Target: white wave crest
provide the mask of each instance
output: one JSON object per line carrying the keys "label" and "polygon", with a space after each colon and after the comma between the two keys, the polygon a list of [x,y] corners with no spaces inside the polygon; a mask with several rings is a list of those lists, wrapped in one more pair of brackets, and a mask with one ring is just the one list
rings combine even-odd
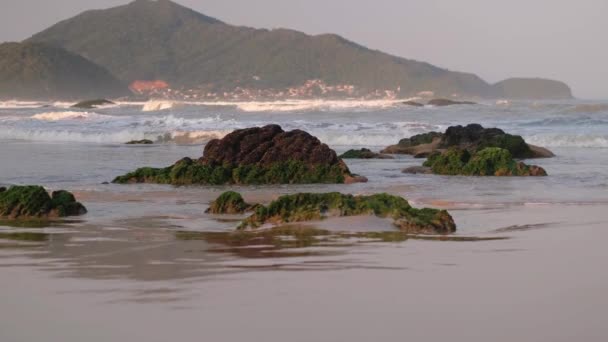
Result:
{"label": "white wave crest", "polygon": [[174,108],[178,103],[179,102],[164,100],[150,100],[143,105],[142,111],[147,112],[156,111],[160,111]]}
{"label": "white wave crest", "polygon": [[234,107],[243,112],[292,112],[318,110],[325,111],[363,110],[392,108],[400,105],[405,101],[418,99],[416,98],[395,100],[396,99],[383,100],[325,100],[321,99],[313,100],[293,100],[271,101],[204,101],[186,101],[180,102],[174,101],[152,100],[145,104],[144,107],[148,106],[152,110],[162,110],[157,108],[168,107],[164,109],[174,108],[177,105],[200,106]]}
{"label": "white wave crest", "polygon": [[220,139],[229,134],[233,130],[213,130],[209,131],[176,131],[166,135],[162,138],[160,140],[164,142],[171,142],[182,145],[197,144],[202,144],[214,139]]}
{"label": "white wave crest", "polygon": [[47,121],[77,120],[85,120],[96,119],[109,118],[109,116],[99,114],[95,113],[85,112],[65,111],[67,112],[49,112],[37,114],[30,117],[33,119]]}
{"label": "white wave crest", "polygon": [[544,134],[542,135],[534,135],[525,137],[526,141],[534,145],[550,147],[575,147],[598,148],[608,148],[608,136],[600,135],[578,135],[556,134]]}
{"label": "white wave crest", "polygon": [[133,132],[129,130],[124,130],[112,132],[80,132],[64,130],[34,129],[20,129],[14,128],[0,131],[0,139],[22,140],[33,141],[62,142],[75,142],[98,143],[124,143],[133,140],[139,140],[149,138],[141,132]]}
{"label": "white wave crest", "polygon": [[324,127],[319,127],[311,128],[307,131],[316,136],[323,142],[331,146],[355,146],[384,147],[398,143],[401,139],[410,137],[417,134],[432,131],[443,131],[445,127],[438,125],[434,125],[418,122],[395,122],[391,123],[367,124],[362,123],[344,124],[334,124]]}
{"label": "white wave crest", "polygon": [[608,104],[602,103],[598,103],[600,104],[580,104],[568,109],[567,112],[570,113],[599,113],[604,112],[608,113]]}
{"label": "white wave crest", "polygon": [[18,101],[13,100],[9,101],[0,101],[0,109],[19,109],[38,108],[44,106],[44,104],[40,102],[30,101]]}

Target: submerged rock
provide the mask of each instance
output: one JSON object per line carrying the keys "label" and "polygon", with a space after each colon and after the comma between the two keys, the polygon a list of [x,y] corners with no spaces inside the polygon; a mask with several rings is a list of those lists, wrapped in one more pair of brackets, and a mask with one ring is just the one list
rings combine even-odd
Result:
{"label": "submerged rock", "polygon": [[74,196],[69,192],[62,190],[53,192],[51,196],[48,193],[42,186],[12,186],[8,190],[0,191],[0,217],[11,219],[49,218],[82,215],[87,212],[86,208],[80,203],[76,201]]}
{"label": "submerged rock", "polygon": [[70,107],[74,108],[87,109],[91,109],[95,108],[99,106],[107,105],[111,105],[115,104],[114,102],[104,99],[97,99],[93,100],[89,100],[80,102]]}
{"label": "submerged rock", "polygon": [[360,196],[346,195],[339,193],[299,193],[297,194],[283,196],[272,202],[267,206],[260,205],[255,210],[253,215],[243,221],[239,228],[240,230],[257,228],[265,224],[273,224],[277,225],[296,222],[319,220],[329,217],[336,217],[366,215],[374,215],[384,218],[392,218],[396,227],[405,232],[413,234],[447,234],[452,233],[457,229],[454,221],[447,211],[427,208],[419,209],[411,207],[407,201],[400,197],[387,194],[377,194],[369,196]]}
{"label": "submerged rock", "polygon": [[223,138],[210,141],[205,147],[203,157],[195,161],[189,158],[185,158],[166,168],[142,168],[123,176],[117,177],[113,183],[154,183],[179,185],[194,184],[295,184],[318,183],[350,183],[368,181],[364,177],[353,175],[343,161],[327,145],[323,144],[315,137],[301,130],[285,132],[279,125],[269,125],[264,127],[259,127],[237,130]]}
{"label": "submerged rock", "polygon": [[215,214],[241,214],[247,211],[253,210],[256,207],[245,202],[241,194],[232,191],[228,191],[220,195],[216,200],[212,202],[209,209],[205,212]]}
{"label": "submerged rock", "polygon": [[478,124],[470,124],[466,126],[452,126],[447,129],[445,133],[433,132],[417,135],[407,139],[402,139],[397,145],[389,146],[380,153],[409,154],[423,156],[427,156],[431,153],[439,151],[440,152],[453,147],[461,149],[467,149],[470,153],[474,153],[488,147],[496,147],[508,150],[514,158],[543,158],[555,156],[547,149],[527,144],[521,136],[509,134],[498,128],[485,128]]}
{"label": "submerged rock", "polygon": [[415,107],[422,107],[425,105],[423,104],[418,102],[412,101],[406,101],[402,103],[402,104]]}
{"label": "submerged rock", "polygon": [[468,150],[464,149],[452,148],[442,153],[436,153],[430,156],[424,164],[424,167],[429,167],[434,174],[447,175],[486,176],[547,176],[546,172],[543,168],[532,165],[527,165],[522,162],[516,162],[508,150],[494,147],[489,147],[472,154]]}
{"label": "submerged rock", "polygon": [[142,139],[144,140],[133,140],[126,143],[124,144],[131,145],[148,145],[153,144],[155,143],[151,140],[147,139]]}
{"label": "submerged rock", "polygon": [[412,166],[414,167],[409,167],[403,170],[402,172],[408,174],[432,174],[433,172],[431,168],[430,167],[422,166]]}
{"label": "submerged rock", "polygon": [[358,150],[352,149],[346,152],[339,156],[339,158],[346,159],[394,159],[394,157],[387,155],[382,154],[373,152],[371,150],[364,148]]}
{"label": "submerged rock", "polygon": [[428,102],[428,105],[436,106],[441,107],[441,106],[462,105],[473,105],[477,104],[477,103],[469,101],[457,101],[446,99],[433,99]]}

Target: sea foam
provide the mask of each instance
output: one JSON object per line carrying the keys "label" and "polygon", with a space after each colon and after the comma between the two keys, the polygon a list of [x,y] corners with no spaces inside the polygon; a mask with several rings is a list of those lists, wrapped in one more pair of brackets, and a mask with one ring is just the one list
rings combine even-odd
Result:
{"label": "sea foam", "polygon": [[110,118],[110,116],[95,113],[87,112],[66,111],[64,112],[49,112],[37,114],[30,117],[33,119],[47,121],[77,120],[84,120],[99,119]]}
{"label": "sea foam", "polygon": [[142,111],[146,112],[167,110],[174,108],[178,103],[179,102],[164,100],[150,100],[143,105]]}
{"label": "sea foam", "polygon": [[583,135],[565,134],[540,134],[538,135],[533,135],[525,137],[526,141],[534,145],[549,147],[574,147],[597,148],[608,148],[608,135],[599,135],[587,134]]}

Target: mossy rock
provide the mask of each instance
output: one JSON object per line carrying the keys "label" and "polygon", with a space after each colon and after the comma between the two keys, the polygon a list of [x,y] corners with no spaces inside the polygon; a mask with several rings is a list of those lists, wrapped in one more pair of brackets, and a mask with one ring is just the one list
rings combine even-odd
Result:
{"label": "mossy rock", "polygon": [[74,108],[87,109],[91,109],[104,105],[110,105],[114,104],[114,102],[104,99],[97,99],[93,100],[88,100],[80,102],[70,107]]}
{"label": "mossy rock", "polygon": [[215,214],[241,214],[247,211],[253,210],[254,206],[249,204],[245,202],[241,194],[233,191],[228,191],[223,193],[215,200],[211,204],[209,209],[205,212]]}
{"label": "mossy rock", "polygon": [[246,165],[234,167],[228,165],[216,166],[200,164],[189,158],[184,158],[172,166],[165,168],[142,168],[114,179],[113,183],[123,184],[136,183],[150,183],[180,185],[213,185],[236,184],[242,185],[265,184],[312,184],[316,183],[339,184],[346,182],[343,168],[337,164],[332,166],[326,165],[309,166],[302,162],[293,160],[291,161],[275,163],[269,166],[264,167],[256,165]]}
{"label": "mossy rock", "polygon": [[433,142],[437,138],[442,138],[444,133],[434,132],[425,133],[416,135],[409,138],[403,139],[399,141],[398,145],[402,147],[410,147],[417,146],[425,144],[429,144]]}
{"label": "mossy rock", "polygon": [[466,149],[472,154],[489,147],[496,147],[508,150],[514,158],[546,158],[554,156],[552,152],[543,148],[527,144],[521,136],[509,134],[498,128],[485,128],[478,124],[470,124],[466,126],[450,126],[444,133],[432,132],[416,135],[410,138],[400,140],[398,144],[387,147],[380,153],[392,153],[418,155],[427,155],[433,152],[440,152],[450,148]]}
{"label": "mossy rock", "polygon": [[51,197],[42,186],[12,186],[8,190],[0,192],[0,217],[11,219],[21,219],[44,218],[74,216],[85,214],[87,212],[85,207],[81,203],[77,202],[72,194],[63,190],[53,192]]}
{"label": "mossy rock", "polygon": [[447,175],[486,176],[546,176],[547,174],[543,168],[532,165],[527,165],[522,162],[515,161],[510,152],[505,149],[494,147],[490,147],[479,151],[472,155],[465,149],[452,148],[442,153],[435,153],[430,156],[424,164],[425,167],[430,167],[434,174]]}
{"label": "mossy rock", "polygon": [[393,157],[386,155],[374,152],[366,148],[363,148],[358,150],[354,149],[349,150],[338,157],[344,159],[393,159]]}
{"label": "mossy rock", "polygon": [[253,215],[242,222],[238,229],[257,228],[265,224],[282,224],[296,222],[319,220],[329,217],[354,216],[361,215],[373,215],[384,218],[393,218],[395,226],[403,231],[414,234],[422,233],[429,234],[446,234],[454,232],[456,227],[452,218],[445,210],[427,209],[418,209],[411,207],[407,201],[400,197],[383,193],[369,196],[356,196],[337,193],[299,193],[291,195],[282,196],[267,206],[258,205]]}
{"label": "mossy rock", "polygon": [[485,128],[478,124],[470,124],[466,126],[452,126],[448,128],[442,138],[439,148],[448,148],[455,147],[468,149],[470,153],[475,153],[489,147],[495,147],[505,149],[509,151],[514,158],[530,158],[535,156],[529,146],[521,136],[509,134],[498,128]]}

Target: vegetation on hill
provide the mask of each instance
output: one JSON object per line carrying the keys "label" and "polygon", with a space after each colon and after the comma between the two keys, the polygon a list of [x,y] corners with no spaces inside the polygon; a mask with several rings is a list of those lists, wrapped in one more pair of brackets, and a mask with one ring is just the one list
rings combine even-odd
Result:
{"label": "vegetation on hill", "polygon": [[[423,91],[432,91],[436,96],[487,97],[508,97],[512,94],[522,96],[508,84],[491,85],[474,74],[449,71],[426,63],[398,57],[364,47],[334,34],[312,36],[288,29],[269,30],[230,25],[167,0],[137,0],[129,4],[102,10],[91,10],[61,22],[31,37],[28,41],[56,45],[78,54],[106,68],[125,83],[144,80],[162,80],[174,88],[201,88],[211,90],[232,90],[238,87],[254,89],[282,89],[301,85],[310,80],[321,80],[330,85],[354,85],[359,91],[394,90],[401,96],[411,96]],[[545,91],[539,90],[535,80],[530,88],[535,92],[530,97],[537,95],[552,97],[571,97],[568,93],[549,85]]]}
{"label": "vegetation on hill", "polygon": [[106,70],[82,57],[60,48],[37,43],[5,43],[0,45],[0,98],[63,99],[73,99],[99,97],[116,97],[129,94],[127,87],[115,78]]}
{"label": "vegetation on hill", "polygon": [[536,78],[512,78],[497,83],[493,86],[496,95],[508,98],[515,99],[568,99],[573,97],[572,92],[568,85],[562,82],[558,81]]}
{"label": "vegetation on hill", "polygon": [[73,18],[61,22],[33,36],[30,41],[49,43],[64,47],[108,68],[112,73],[126,82],[145,79],[162,79],[174,86],[193,86],[213,84],[219,88],[232,88],[239,86],[258,88],[281,88],[300,85],[310,79],[320,79],[329,84],[350,84],[366,89],[401,89],[402,94],[411,94],[429,89],[448,96],[455,93],[477,95],[486,93],[490,85],[475,75],[448,71],[426,63],[396,57],[358,45],[339,36],[330,34],[314,36],[286,29],[269,30],[232,26],[166,0],[156,1],[138,0],[127,5],[103,10],[87,11]]}

